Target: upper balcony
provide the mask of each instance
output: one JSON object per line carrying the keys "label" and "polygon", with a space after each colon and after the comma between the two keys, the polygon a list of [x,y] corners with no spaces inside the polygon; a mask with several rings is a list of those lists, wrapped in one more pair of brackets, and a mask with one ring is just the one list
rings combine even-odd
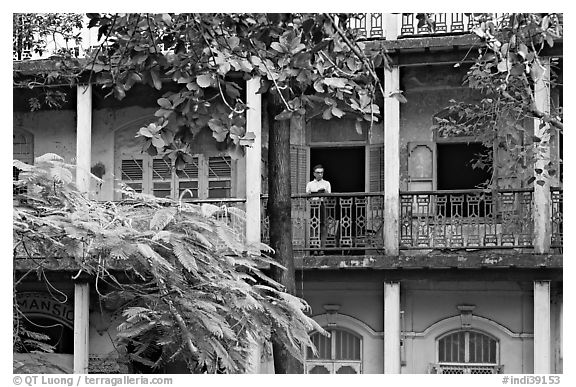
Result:
{"label": "upper balcony", "polygon": [[[478,23],[475,13],[430,13],[430,20],[434,26],[433,31],[427,23],[421,23],[416,13],[387,14],[383,13],[356,13],[348,22],[349,27],[356,30],[361,38],[370,39],[397,39],[430,36],[444,36],[471,33]],[[13,60],[22,60],[47,58],[62,49],[70,50],[76,57],[83,57],[88,50],[98,44],[97,28],[78,28],[75,32],[81,39],[81,43],[77,44],[71,39],[67,39],[57,34],[43,37],[46,43],[43,53],[35,52],[33,43],[38,37],[38,33],[24,17],[15,21],[13,39]],[[494,13],[491,17],[496,23],[503,14]],[[88,24],[85,17],[84,25]]]}
{"label": "upper balcony", "polygon": [[[510,190],[406,191],[400,193],[399,249],[411,255],[410,249],[424,252],[432,250],[534,249],[534,189]],[[384,197],[382,193],[335,193],[315,196],[292,195],[292,226],[294,251],[296,256],[319,255],[384,255],[384,241],[386,237],[384,229]],[[552,248],[561,248],[563,231],[563,190],[558,188],[551,188],[551,206],[550,216],[551,228],[550,243]],[[261,218],[262,242],[269,243],[268,230],[267,198],[263,196]]]}

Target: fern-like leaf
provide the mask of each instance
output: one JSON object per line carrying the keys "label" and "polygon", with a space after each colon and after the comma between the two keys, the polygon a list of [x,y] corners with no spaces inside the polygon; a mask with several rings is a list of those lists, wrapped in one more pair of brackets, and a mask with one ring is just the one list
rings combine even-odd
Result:
{"label": "fern-like leaf", "polygon": [[163,230],[174,218],[176,214],[176,208],[163,208],[155,212],[150,222],[150,229],[155,230]]}

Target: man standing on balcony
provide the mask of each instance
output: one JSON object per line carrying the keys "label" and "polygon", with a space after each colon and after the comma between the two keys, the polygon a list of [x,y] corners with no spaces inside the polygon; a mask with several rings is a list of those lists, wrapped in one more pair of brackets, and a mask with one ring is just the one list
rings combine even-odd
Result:
{"label": "man standing on balcony", "polygon": [[[314,195],[314,194],[325,193],[331,193],[331,186],[329,182],[323,179],[324,173],[323,165],[319,164],[313,167],[314,180],[310,181],[306,186],[306,193]],[[312,198],[312,200],[320,202],[319,209],[319,231],[319,235],[314,235],[315,233],[313,229],[313,222],[311,222],[311,227],[310,231],[311,235],[310,241],[315,243],[314,239],[319,237],[320,247],[324,247],[326,239],[327,233],[326,220],[325,207],[323,202],[323,198]],[[311,218],[314,217],[314,211],[312,211]],[[312,243],[310,247],[315,247]],[[323,254],[323,250],[318,253]]]}
{"label": "man standing on balcony", "polygon": [[313,193],[331,193],[331,186],[328,181],[323,179],[324,171],[323,165],[319,164],[313,167],[314,180],[310,181],[306,186],[306,193],[310,194]]}

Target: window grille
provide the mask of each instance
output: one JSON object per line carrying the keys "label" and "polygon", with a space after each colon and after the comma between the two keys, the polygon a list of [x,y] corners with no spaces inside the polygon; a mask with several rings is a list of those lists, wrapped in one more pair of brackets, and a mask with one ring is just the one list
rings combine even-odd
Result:
{"label": "window grille", "polygon": [[310,337],[316,347],[318,352],[315,357],[310,348],[307,352],[306,372],[310,374],[359,374],[362,370],[362,341],[359,336],[349,331],[341,329],[330,329],[330,338],[319,333],[315,333]]}
{"label": "window grille", "polygon": [[499,364],[499,347],[498,342],[495,338],[480,332],[469,330],[460,330],[440,337],[437,342],[437,355],[438,363],[431,365],[430,373],[457,374],[488,374],[501,373],[502,368]]}
{"label": "window grille", "polygon": [[499,365],[483,365],[479,364],[475,365],[471,364],[432,364],[430,368],[430,373],[435,374],[499,374],[503,373],[503,367]]}

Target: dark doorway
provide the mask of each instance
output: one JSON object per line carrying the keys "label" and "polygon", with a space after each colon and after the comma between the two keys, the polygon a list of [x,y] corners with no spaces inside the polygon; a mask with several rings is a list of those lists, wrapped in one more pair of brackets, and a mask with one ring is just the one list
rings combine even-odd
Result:
{"label": "dark doorway", "polygon": [[478,187],[491,179],[491,172],[485,169],[473,168],[472,166],[479,154],[486,154],[487,148],[480,143],[444,143],[446,144],[439,143],[437,146],[437,190],[473,189]]}
{"label": "dark doorway", "polygon": [[[324,179],[331,183],[332,192],[365,192],[365,147],[340,147],[336,148],[332,147],[323,147],[321,148],[311,148],[310,153],[310,165],[311,169],[318,164],[322,164],[325,170]],[[314,176],[310,170],[310,181]]]}
{"label": "dark doorway", "polygon": [[[485,187],[485,183],[489,181],[491,177],[491,170],[476,168],[471,167],[481,154],[486,154],[487,148],[480,143],[448,143],[444,144],[437,144],[437,186],[438,190],[468,190],[481,188]],[[470,193],[465,194],[455,194],[447,195],[445,206],[440,205],[437,209],[439,215],[450,217],[456,216],[465,217],[474,215],[481,217],[488,216],[492,211],[487,208],[483,199],[478,203],[472,199],[478,194]],[[463,201],[455,198],[460,197]]]}

